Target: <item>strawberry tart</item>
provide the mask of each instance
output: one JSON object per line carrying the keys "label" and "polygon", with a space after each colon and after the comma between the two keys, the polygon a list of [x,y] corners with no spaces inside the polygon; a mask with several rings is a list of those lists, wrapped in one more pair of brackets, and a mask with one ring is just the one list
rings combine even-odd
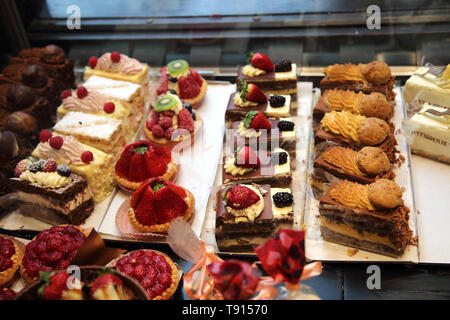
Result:
{"label": "strawberry tart", "polygon": [[135,191],[146,180],[150,178],[159,177],[171,181],[175,180],[178,171],[179,165],[175,160],[170,149],[157,146],[150,142],[145,140],[141,140],[126,146],[121,155],[115,167],[115,179],[117,184],[122,188],[128,191]]}
{"label": "strawberry tart", "polygon": [[118,259],[111,262],[108,266],[115,268],[124,274],[137,280],[146,291],[148,296],[152,300],[168,300],[175,292],[179,283],[178,269],[174,262],[165,254],[159,251],[144,249],[146,250],[138,250],[130,252]]}
{"label": "strawberry tart", "polygon": [[146,137],[157,145],[170,147],[171,148],[181,143],[182,143],[182,146],[188,146],[193,143],[195,135],[201,127],[202,121],[198,115],[193,109],[192,105],[188,103],[183,103],[176,95],[168,94],[161,97],[156,101],[155,106],[148,118],[147,118],[144,130]]}
{"label": "strawberry tart", "polygon": [[0,236],[0,287],[1,287],[10,282],[13,278],[19,268],[20,263],[22,258],[23,252],[19,243],[15,239],[8,237],[4,236]]}
{"label": "strawberry tart", "polygon": [[136,229],[142,232],[166,233],[172,220],[180,216],[185,220],[190,219],[194,212],[195,208],[195,201],[191,192],[184,188],[176,185],[162,178],[151,178],[140,186],[131,196],[130,207],[128,211],[128,216],[131,223]]}
{"label": "strawberry tart", "polygon": [[30,242],[26,245],[25,252],[22,263],[21,273],[24,279],[29,283],[38,279],[40,271],[65,270],[73,259],[84,241],[88,235],[88,231],[84,229],[71,225],[63,225],[53,227],[40,233]]}
{"label": "strawberry tart", "polygon": [[184,103],[190,103],[195,108],[199,107],[206,93],[207,88],[207,84],[206,80],[198,74],[198,72],[190,68],[188,64],[185,60],[175,60],[170,62],[167,66],[163,67],[161,71],[161,76],[157,88],[157,95],[159,96],[171,92],[179,96]]}

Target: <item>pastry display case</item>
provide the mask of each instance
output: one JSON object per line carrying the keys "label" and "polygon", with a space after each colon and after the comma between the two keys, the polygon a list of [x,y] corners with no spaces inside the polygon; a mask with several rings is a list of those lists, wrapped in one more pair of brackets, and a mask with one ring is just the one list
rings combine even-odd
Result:
{"label": "pastry display case", "polygon": [[[449,298],[448,288],[421,286],[408,282],[409,276],[432,273],[436,283],[450,280],[449,214],[450,144],[450,7],[448,2],[422,0],[375,3],[368,1],[249,1],[241,3],[217,1],[111,1],[1,0],[0,5],[2,47],[0,55],[0,299],[37,300],[299,299],[379,299],[366,288],[366,280],[348,274],[366,273],[367,263],[387,269],[400,287],[407,286],[419,299],[440,290]],[[81,272],[75,284],[68,285],[72,266]],[[398,288],[393,286],[387,296],[403,298]]]}

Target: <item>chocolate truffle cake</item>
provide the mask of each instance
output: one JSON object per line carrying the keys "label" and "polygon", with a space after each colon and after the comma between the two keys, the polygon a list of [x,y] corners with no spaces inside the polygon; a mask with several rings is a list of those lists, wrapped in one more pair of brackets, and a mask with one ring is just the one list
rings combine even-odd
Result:
{"label": "chocolate truffle cake", "polygon": [[218,246],[221,251],[240,252],[244,251],[251,252],[258,245],[264,242],[275,232],[280,228],[291,228],[293,221],[293,197],[289,188],[272,188],[268,185],[246,185],[243,184],[230,187],[221,188],[217,193],[216,212],[216,229],[215,233]]}
{"label": "chocolate truffle cake", "polygon": [[75,88],[75,78],[73,70],[73,61],[66,59],[66,56],[62,48],[54,45],[49,45],[43,48],[36,48],[24,49],[20,51],[18,57],[14,57],[10,59],[10,64],[15,64],[19,63],[26,64],[38,64],[44,68],[49,76],[55,79],[60,86],[59,90]]}
{"label": "chocolate truffle cake", "polygon": [[351,63],[331,65],[324,69],[325,76],[320,82],[320,87],[322,96],[326,90],[334,89],[351,90],[358,92],[363,91],[361,92],[368,94],[375,92],[383,93],[389,101],[395,100],[395,94],[393,90],[395,79],[392,75],[389,66],[385,63],[381,61],[373,61],[367,64],[360,64],[356,65]]}
{"label": "chocolate truffle cake", "polygon": [[345,180],[331,186],[320,200],[319,208],[321,227],[321,233],[324,240],[357,248],[385,255],[397,257],[403,255],[412,238],[412,232],[409,227],[409,208],[404,205],[402,198],[402,191],[396,183],[390,180],[381,179],[369,185],[363,185]]}
{"label": "chocolate truffle cake", "polygon": [[94,204],[91,192],[88,187],[87,181],[81,176],[72,173],[70,168],[65,165],[58,166],[53,159],[32,161],[28,159],[24,159],[17,164],[15,172],[15,177],[10,179],[10,183],[12,188],[19,193],[21,198],[24,202],[48,209],[55,216],[45,217],[48,222],[65,223],[79,225],[91,214],[94,208]]}

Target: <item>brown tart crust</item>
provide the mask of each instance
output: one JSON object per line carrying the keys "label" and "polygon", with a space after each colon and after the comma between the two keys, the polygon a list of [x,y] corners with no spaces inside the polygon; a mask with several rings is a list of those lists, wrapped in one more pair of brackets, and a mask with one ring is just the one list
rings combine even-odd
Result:
{"label": "brown tart crust", "polygon": [[1,272],[0,273],[0,287],[4,286],[10,282],[14,277],[19,269],[22,259],[24,252],[24,245],[19,241],[11,237],[6,236],[4,235],[0,235],[0,236],[4,238],[12,241],[15,249],[15,251],[14,255],[10,258],[13,262],[13,266],[8,269]]}
{"label": "brown tart crust", "polygon": [[[136,182],[130,181],[124,177],[119,176],[115,171],[114,174],[115,180],[119,187],[125,191],[129,192],[133,192],[137,190],[145,180],[143,181]],[[166,172],[161,176],[158,177],[169,181],[173,181],[176,179],[178,172],[179,168],[179,164],[177,163],[172,159],[172,161],[168,163],[168,167]]]}
{"label": "brown tart crust", "polygon": [[[178,141],[174,140],[176,141],[169,140],[165,138],[155,138],[152,134],[150,130],[145,126],[144,127],[144,132],[146,137],[151,141],[157,145],[170,148],[174,148],[176,145],[181,144],[183,145],[183,149],[193,144],[195,139],[196,134],[201,130],[202,126],[202,120],[199,116],[197,112],[196,114],[196,119],[194,122],[194,130],[190,135],[190,136],[185,136],[180,140]],[[190,142],[189,140],[188,142],[189,138],[190,137]]]}
{"label": "brown tart crust", "polygon": [[[26,270],[23,266],[21,266],[20,271],[21,271],[21,275],[25,280],[27,283],[31,283],[39,279],[39,277],[37,276],[33,278],[30,276],[28,274]],[[86,239],[89,235],[90,231],[88,230],[75,225],[72,225],[76,228],[83,233],[86,237]],[[34,241],[36,239],[37,235],[31,240],[32,241]],[[59,226],[67,226],[69,225],[63,224]]]}
{"label": "brown tart crust", "polygon": [[[135,228],[142,232],[147,233],[166,233],[170,226],[171,222],[168,222],[163,224],[159,224],[148,226],[143,225],[136,219],[134,209],[130,207],[128,210],[128,216],[131,223]],[[195,200],[193,194],[187,189],[183,188],[186,193],[186,198],[184,199],[188,206],[187,210],[185,214],[182,218],[187,221],[193,216],[195,209]]]}

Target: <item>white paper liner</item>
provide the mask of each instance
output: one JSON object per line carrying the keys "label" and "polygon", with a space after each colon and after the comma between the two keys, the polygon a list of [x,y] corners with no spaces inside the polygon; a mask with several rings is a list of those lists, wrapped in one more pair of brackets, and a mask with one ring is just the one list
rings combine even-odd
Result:
{"label": "white paper liner", "polygon": [[[305,208],[305,221],[306,229],[305,246],[306,256],[309,260],[332,261],[373,262],[407,262],[418,263],[418,246],[408,245],[403,256],[396,258],[386,256],[359,249],[353,250],[350,255],[349,249],[354,249],[349,247],[325,241],[321,237],[318,205],[319,201],[314,198],[311,188],[309,178],[308,181],[308,190]],[[411,170],[410,166],[411,160],[409,149],[404,135],[401,129],[402,121],[405,116],[401,95],[400,88],[395,88],[396,98],[396,104],[394,116],[391,121],[395,123],[396,130],[395,134],[398,144],[397,148],[405,159],[405,161],[401,166],[394,169],[396,175],[395,182],[404,190],[403,197],[405,204],[410,210],[410,215],[409,224],[414,236],[417,236],[416,223],[416,214],[413,195],[413,188],[411,178]],[[310,176],[312,171],[312,149],[313,133],[310,121],[310,153],[308,161],[308,176]],[[310,112],[317,102],[320,95],[320,90],[316,89],[314,103],[310,108]]]}

